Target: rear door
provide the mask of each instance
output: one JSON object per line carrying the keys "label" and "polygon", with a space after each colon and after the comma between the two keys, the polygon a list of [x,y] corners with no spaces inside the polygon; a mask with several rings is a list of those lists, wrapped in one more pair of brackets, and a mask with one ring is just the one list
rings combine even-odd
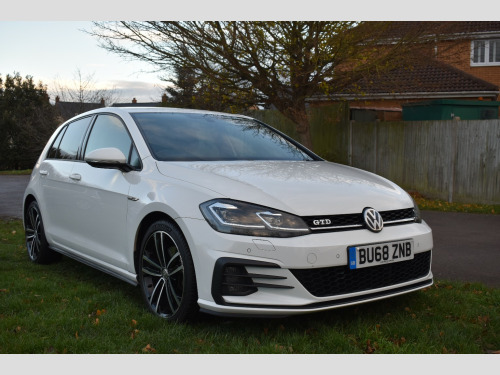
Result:
{"label": "rear door", "polygon": [[72,170],[76,162],[84,136],[93,117],[89,116],[77,120],[70,123],[62,129],[51,146],[45,159],[41,164],[39,171],[42,185],[41,196],[39,200],[45,225],[45,231],[50,243],[63,248],[71,247],[73,233],[75,226],[75,219],[74,212],[76,208],[73,200],[72,185],[73,187]]}

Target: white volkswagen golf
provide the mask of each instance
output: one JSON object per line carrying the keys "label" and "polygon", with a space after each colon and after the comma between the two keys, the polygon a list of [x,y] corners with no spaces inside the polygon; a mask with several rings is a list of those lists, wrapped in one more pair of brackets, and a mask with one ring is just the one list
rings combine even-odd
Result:
{"label": "white volkswagen golf", "polygon": [[431,255],[433,244],[431,229],[421,220],[419,210],[407,193],[390,181],[368,172],[325,161],[287,136],[264,124],[249,117],[202,111],[134,107],[130,108],[104,108],[79,115],[60,126],[48,142],[34,168],[24,196],[24,223],[28,256],[35,263],[49,263],[63,254],[138,286],[149,310],[163,318],[180,321],[190,318],[199,310],[214,314],[248,316],[281,316],[318,311],[371,301],[421,289],[432,284]]}

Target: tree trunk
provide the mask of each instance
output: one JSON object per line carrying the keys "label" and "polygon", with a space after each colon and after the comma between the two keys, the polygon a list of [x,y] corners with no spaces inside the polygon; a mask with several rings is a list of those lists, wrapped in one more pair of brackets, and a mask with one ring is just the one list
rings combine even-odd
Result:
{"label": "tree trunk", "polygon": [[295,129],[299,137],[300,143],[313,152],[313,147],[311,134],[310,127],[309,119],[306,110],[305,105],[298,105],[294,107],[282,112],[284,115],[295,123],[296,127]]}
{"label": "tree trunk", "polygon": [[306,118],[296,125],[296,130],[298,134],[300,139],[300,143],[310,150],[312,151],[313,149],[312,139],[311,134],[309,120]]}

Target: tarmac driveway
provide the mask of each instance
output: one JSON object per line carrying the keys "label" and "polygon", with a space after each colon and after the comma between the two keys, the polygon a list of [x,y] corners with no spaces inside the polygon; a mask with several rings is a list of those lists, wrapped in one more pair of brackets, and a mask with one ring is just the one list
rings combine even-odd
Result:
{"label": "tarmac driveway", "polygon": [[0,219],[11,218],[22,218],[22,201],[25,189],[29,181],[30,177],[29,175],[0,175]]}
{"label": "tarmac driveway", "polygon": [[433,211],[422,211],[422,217],[433,230],[434,246],[432,264],[432,269],[436,279],[442,279],[468,281],[478,281],[493,287],[500,288],[500,215],[457,213],[448,213]]}
{"label": "tarmac driveway", "polygon": [[[477,281],[492,287],[500,288],[500,215],[492,215],[457,213],[449,213],[430,211],[422,211],[423,218],[433,230],[434,244],[432,269],[436,279],[442,279],[466,281],[472,282]],[[22,198],[30,176],[20,176],[0,175],[0,219],[13,218],[22,218]]]}

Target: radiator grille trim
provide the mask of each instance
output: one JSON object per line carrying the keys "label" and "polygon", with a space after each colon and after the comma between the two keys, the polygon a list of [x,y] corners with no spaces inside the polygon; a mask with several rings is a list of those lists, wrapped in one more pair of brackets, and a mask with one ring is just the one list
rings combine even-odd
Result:
{"label": "radiator grille trim", "polygon": [[[310,229],[312,231],[316,233],[323,232],[331,232],[353,230],[367,229],[362,213],[354,213],[352,214],[331,215],[317,216],[308,216],[302,217]],[[385,226],[400,225],[409,224],[415,222],[416,218],[414,208],[407,208],[398,210],[382,211],[380,212]],[[328,221],[328,224],[324,225],[315,224],[315,221],[323,222]]]}

